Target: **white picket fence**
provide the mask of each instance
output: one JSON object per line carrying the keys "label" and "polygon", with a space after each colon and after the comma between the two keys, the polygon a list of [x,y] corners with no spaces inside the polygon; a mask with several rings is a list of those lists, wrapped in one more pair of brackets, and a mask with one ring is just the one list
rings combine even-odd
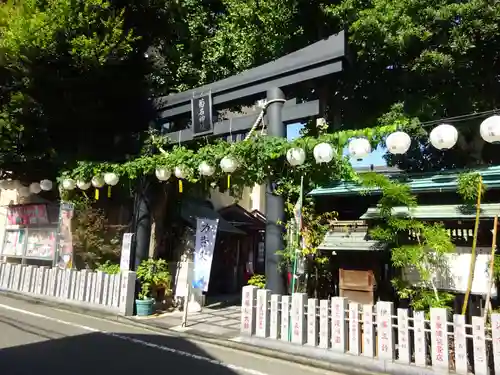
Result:
{"label": "white picket fence", "polygon": [[424,312],[398,308],[395,314],[392,302],[379,302],[374,306],[348,302],[346,298],[336,297],[326,300],[308,299],[305,293],[284,296],[271,294],[270,290],[258,289],[253,286],[245,286],[242,291],[241,330],[242,335],[287,342],[300,345],[305,345],[347,354],[372,358],[436,370],[441,373],[453,370],[458,374],[468,374],[472,368],[475,375],[500,374],[500,314],[491,314],[491,327],[485,325],[484,317],[472,317],[471,324],[466,324],[464,315],[453,315],[452,320],[448,320],[449,313],[443,308],[433,308],[430,312],[430,320],[426,320]]}
{"label": "white picket fence", "polygon": [[40,267],[27,265],[0,263],[0,290],[15,292],[77,305],[102,309],[122,315],[129,316],[133,314],[135,287],[136,276],[135,272],[127,271],[120,274],[108,274],[99,271],[95,272],[88,270],[77,271],[72,269],[64,270],[58,268]]}

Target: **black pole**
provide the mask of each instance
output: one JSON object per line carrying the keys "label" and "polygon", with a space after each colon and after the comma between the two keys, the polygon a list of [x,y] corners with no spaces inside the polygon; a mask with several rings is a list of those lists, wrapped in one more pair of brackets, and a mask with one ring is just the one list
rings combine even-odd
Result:
{"label": "black pole", "polygon": [[151,203],[150,201],[152,188],[151,183],[148,179],[149,176],[144,176],[139,183],[136,193],[136,203],[134,209],[134,217],[133,221],[134,225],[134,232],[135,230],[132,252],[133,265],[133,270],[137,270],[140,263],[144,260],[148,259],[149,255],[149,251],[152,225],[151,220]]}
{"label": "black pole", "polygon": [[[266,221],[265,244],[265,266],[266,286],[272,293],[281,294],[285,293],[284,283],[279,270],[280,257],[276,252],[284,249],[284,243],[283,239],[285,215],[283,198],[274,194],[274,189],[270,180],[266,187]],[[282,118],[282,110],[284,103],[279,101],[269,103],[267,109],[268,131],[268,136],[282,137],[286,137],[286,128],[283,123]],[[285,99],[284,93],[278,88],[272,88],[267,91],[267,100]]]}

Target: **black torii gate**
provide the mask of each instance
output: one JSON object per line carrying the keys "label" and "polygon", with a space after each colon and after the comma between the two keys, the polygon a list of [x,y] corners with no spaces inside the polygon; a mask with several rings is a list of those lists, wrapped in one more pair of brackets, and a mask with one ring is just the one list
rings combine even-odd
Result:
{"label": "black torii gate", "polygon": [[[247,132],[254,126],[258,113],[214,121],[213,108],[227,108],[239,104],[265,99],[267,104],[264,117],[269,136],[286,137],[286,125],[320,116],[320,99],[300,103],[294,98],[286,101],[285,92],[290,95],[299,84],[333,74],[342,71],[344,58],[346,54],[345,35],[341,32],[276,60],[220,81],[194,89],[160,98],[155,102],[160,123],[173,143],[186,143],[200,136],[222,137]],[[283,226],[279,224],[285,220],[284,203],[282,198],[274,194],[271,186],[267,184],[266,197],[265,269],[267,288],[274,293],[283,293],[283,284],[278,269],[279,258],[276,254],[277,250],[283,249]],[[135,248],[135,260],[148,258],[149,242],[151,227],[149,218],[141,225],[137,225]],[[136,216],[139,220],[150,216],[148,205],[139,203]],[[189,125],[185,120],[187,115],[191,120]]]}

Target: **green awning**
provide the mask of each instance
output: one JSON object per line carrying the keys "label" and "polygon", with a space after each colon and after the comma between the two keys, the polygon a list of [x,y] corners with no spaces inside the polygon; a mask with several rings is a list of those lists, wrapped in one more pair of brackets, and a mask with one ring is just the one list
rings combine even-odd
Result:
{"label": "green awning", "polygon": [[191,200],[186,200],[182,202],[181,211],[181,217],[186,221],[194,228],[196,228],[197,222],[197,218],[204,218],[213,220],[218,219],[218,231],[236,234],[244,234],[246,233],[236,228],[227,221],[221,217],[218,213],[209,207],[197,201]]}
{"label": "green awning", "polygon": [[[474,207],[459,205],[430,205],[426,206],[418,206],[410,210],[406,207],[394,207],[392,213],[395,216],[407,216],[419,219],[444,219],[467,220],[471,220],[475,219],[476,211]],[[480,217],[483,218],[493,218],[497,215],[500,215],[500,204],[497,203],[481,204]],[[360,218],[362,220],[379,219],[379,210],[376,206],[368,209]]]}
{"label": "green awning", "polygon": [[325,236],[323,241],[318,248],[319,250],[332,251],[371,251],[382,250],[385,248],[377,241],[371,240],[366,231],[358,232],[343,232],[339,231],[337,232],[328,232]]}

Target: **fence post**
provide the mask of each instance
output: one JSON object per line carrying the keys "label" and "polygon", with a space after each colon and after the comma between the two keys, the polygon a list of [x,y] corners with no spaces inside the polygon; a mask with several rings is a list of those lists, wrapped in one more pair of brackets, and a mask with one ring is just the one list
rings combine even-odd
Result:
{"label": "fence post", "polygon": [[346,319],[347,299],[344,297],[332,297],[331,302],[331,319],[332,325],[331,330],[331,346],[333,350],[338,351],[342,353],[346,351],[346,342],[347,334],[346,325],[347,327]]}
{"label": "fence post", "polygon": [[273,294],[271,297],[270,321],[270,338],[277,340],[280,336],[280,311],[281,295]]}
{"label": "fence post", "polygon": [[281,327],[280,331],[281,335],[281,340],[284,341],[289,341],[289,337],[290,317],[290,296],[284,295],[286,296],[282,296],[281,305]]}
{"label": "fence post", "polygon": [[4,274],[5,265],[6,264],[0,261],[0,287],[1,287]]}
{"label": "fence post", "polygon": [[269,307],[270,297],[271,291],[266,289],[258,289],[257,291],[256,312],[257,318],[256,335],[257,337],[266,338],[269,336]]}
{"label": "fence post", "polygon": [[103,287],[102,304],[106,306],[108,305],[109,288],[110,282],[110,275],[106,273],[104,275],[103,283]]}
{"label": "fence post", "polygon": [[26,266],[25,274],[23,282],[22,291],[28,293],[30,292],[33,275],[34,267],[30,265],[28,266]]}
{"label": "fence post", "polygon": [[131,271],[123,271],[122,274],[120,300],[119,307],[119,311],[121,315],[128,316],[132,316],[134,311],[135,297],[136,272]]}
{"label": "fence post", "polygon": [[500,314],[496,313],[491,314],[492,341],[493,347],[493,354],[494,366],[495,374],[500,374]]}
{"label": "fence post", "polygon": [[104,279],[104,272],[100,271],[97,271],[96,278],[96,284],[94,298],[93,302],[96,304],[102,304],[103,287]]}
{"label": "fence post", "polygon": [[114,275],[113,289],[112,304],[113,307],[117,307],[119,306],[120,294],[120,287],[122,275],[119,273]]}
{"label": "fence post", "polygon": [[473,316],[471,320],[472,326],[473,344],[474,366],[474,375],[488,375],[488,361],[486,355],[486,347],[485,326],[485,322],[483,317]]}
{"label": "fence post", "polygon": [[[91,271],[90,271],[87,276],[87,285],[86,296],[85,301],[90,303],[93,301],[93,297],[95,288],[94,289],[95,284],[96,276],[95,272]],[[119,288],[121,289],[121,284],[120,282]]]}
{"label": "fence post", "polygon": [[375,351],[375,341],[373,325],[373,305],[365,304],[363,307],[363,356],[370,357],[374,357]]}
{"label": "fence post", "polygon": [[5,289],[9,289],[11,273],[12,265],[8,263],[6,264],[5,264],[2,281],[2,288]]}
{"label": "fence post", "polygon": [[398,308],[397,311],[398,340],[398,357],[399,361],[405,364],[410,364],[410,355],[409,334],[409,330],[408,309]]}
{"label": "fence post", "polygon": [[414,315],[414,336],[415,358],[415,364],[418,366],[425,367],[427,358],[427,350],[425,328],[425,313],[422,311],[415,311],[413,315]]}
{"label": "fence post", "polygon": [[61,297],[63,296],[63,289],[64,285],[63,285],[65,280],[64,275],[64,270],[57,268],[56,287],[56,297],[62,298]]}
{"label": "fence post", "polygon": [[305,344],[306,340],[306,320],[305,307],[307,300],[307,295],[304,293],[294,293],[292,296],[292,310],[291,314],[292,334],[292,343],[301,344],[301,345]]}
{"label": "fence post", "polygon": [[320,308],[319,341],[319,347],[321,348],[328,349],[330,346],[330,316],[329,312],[330,306],[330,300],[320,300]]}
{"label": "fence post", "polygon": [[22,273],[24,266],[20,264],[18,264],[13,267],[14,268],[12,280],[11,287],[14,291],[20,291],[22,290],[22,286],[21,282],[22,278]]}
{"label": "fence post", "polygon": [[360,328],[359,316],[360,304],[352,302],[349,305],[349,353],[354,355],[358,355],[361,353],[361,349],[360,344],[361,344],[360,337],[360,333],[359,326]]}
{"label": "fence post", "polygon": [[[454,331],[454,342],[455,364],[455,373],[462,375],[467,375],[468,373],[467,345],[466,339],[465,316],[457,314],[453,315]],[[492,319],[492,328],[493,326],[493,317]]]}
{"label": "fence post", "polygon": [[86,301],[87,284],[88,280],[88,275],[89,271],[87,270],[80,270],[79,273],[78,298],[77,296],[78,301],[82,302]]}
{"label": "fence post", "polygon": [[317,320],[318,300],[314,298],[308,299],[307,318],[307,345],[314,347],[318,345],[318,327]]}
{"label": "fence post", "polygon": [[431,331],[432,365],[433,369],[444,371],[448,371],[449,367],[449,349],[447,333],[447,310],[444,308],[430,308],[431,324]]}
{"label": "fence post", "polygon": [[249,285],[242,288],[242,295],[241,326],[240,330],[241,334],[250,336],[255,333],[255,303],[257,287]]}
{"label": "fence post", "polygon": [[378,345],[378,357],[383,360],[394,361],[394,344],[392,323],[393,307],[393,302],[387,302],[379,301],[376,305],[376,310]]}
{"label": "fence post", "polygon": [[46,267],[42,266],[43,267],[39,267],[36,274],[36,281],[35,294],[40,295],[44,294],[43,293],[43,289],[44,279],[45,275]]}

